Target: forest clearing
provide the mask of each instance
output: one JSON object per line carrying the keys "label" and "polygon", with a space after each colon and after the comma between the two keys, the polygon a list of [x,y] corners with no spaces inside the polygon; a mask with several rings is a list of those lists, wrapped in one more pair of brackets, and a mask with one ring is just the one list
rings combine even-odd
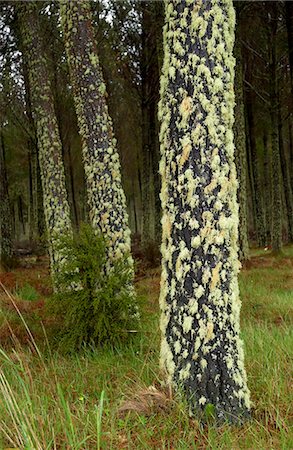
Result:
{"label": "forest clearing", "polygon": [[[293,348],[293,307],[292,303],[293,287],[293,247],[285,247],[283,257],[274,257],[264,251],[253,251],[249,266],[240,272],[240,289],[242,301],[242,321],[241,325],[245,348],[248,383],[252,386],[253,418],[241,428],[224,425],[218,428],[211,423],[203,426],[187,415],[185,402],[164,388],[162,375],[158,368],[160,339],[158,302],[160,269],[140,269],[136,284],[137,290],[143,298],[143,317],[142,326],[130,347],[119,346],[115,349],[92,349],[70,356],[49,352],[46,333],[50,333],[51,321],[44,309],[44,303],[51,290],[47,260],[40,263],[28,262],[29,268],[21,268],[1,276],[1,302],[0,337],[3,348],[0,355],[1,367],[0,410],[1,449],[10,446],[33,449],[69,448],[76,449],[181,449],[289,449],[293,448],[292,417],[293,393],[291,383]],[[30,336],[22,320],[23,318],[34,338]],[[10,295],[13,299],[22,317],[15,310]],[[24,436],[31,444],[24,447]],[[3,292],[3,284],[9,288],[8,293]]]}
{"label": "forest clearing", "polygon": [[0,0],[0,448],[5,450],[184,449],[293,449],[293,301],[293,1],[166,0]]}

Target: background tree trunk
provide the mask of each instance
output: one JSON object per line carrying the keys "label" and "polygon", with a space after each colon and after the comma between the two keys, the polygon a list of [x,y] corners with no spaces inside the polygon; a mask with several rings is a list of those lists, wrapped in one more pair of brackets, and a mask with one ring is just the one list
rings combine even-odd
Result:
{"label": "background tree trunk", "polygon": [[278,90],[277,71],[276,48],[276,39],[278,24],[278,19],[276,13],[276,5],[272,5],[270,23],[270,31],[268,35],[269,57],[269,68],[270,104],[270,112],[272,131],[271,130],[272,153],[272,251],[275,253],[280,253],[282,246],[282,192],[281,187],[282,179],[280,157],[278,125]]}
{"label": "background tree trunk", "polygon": [[162,13],[162,1],[152,2],[147,1],[141,3],[142,17],[142,58],[141,62],[142,92],[142,153],[143,166],[142,201],[142,242],[143,246],[147,246],[150,242],[156,242],[159,246],[159,242],[161,235],[161,207],[159,195],[160,191],[159,164],[159,126],[157,116],[157,107],[159,99],[159,73],[160,69],[159,64],[160,40],[158,37],[160,33],[163,14]]}
{"label": "background tree trunk", "polygon": [[7,175],[6,170],[3,132],[1,129],[0,136],[0,202],[0,271],[8,268],[12,255],[12,221],[9,198],[8,191]]}
{"label": "background tree trunk", "polygon": [[18,16],[21,24],[22,40],[22,45],[28,69],[32,112],[36,130],[39,153],[39,162],[41,174],[43,197],[43,201],[52,272],[53,275],[61,269],[64,261],[64,256],[60,248],[59,237],[67,232],[71,232],[70,214],[65,184],[64,168],[62,158],[62,149],[54,107],[50,81],[46,60],[41,42],[42,38],[39,26],[37,7],[34,2],[23,2],[17,4]]}
{"label": "background tree trunk", "polygon": [[236,30],[235,51],[236,62],[235,75],[235,116],[234,129],[235,151],[235,158],[238,182],[239,223],[238,231],[239,239],[239,257],[240,261],[244,262],[249,259],[248,233],[247,216],[247,179],[246,181],[247,171],[246,142],[244,104],[243,93],[243,79],[242,60],[240,34],[240,27]]}

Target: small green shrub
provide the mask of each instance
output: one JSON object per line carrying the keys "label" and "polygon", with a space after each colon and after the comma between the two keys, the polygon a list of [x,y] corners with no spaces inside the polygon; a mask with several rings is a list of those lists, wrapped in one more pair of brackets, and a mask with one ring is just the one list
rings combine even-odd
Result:
{"label": "small green shrub", "polygon": [[83,224],[79,232],[71,236],[62,237],[59,241],[67,261],[62,272],[56,275],[56,285],[59,291],[51,298],[51,310],[55,314],[59,328],[57,335],[58,342],[65,351],[73,351],[89,344],[115,344],[119,341],[128,339],[130,335],[129,331],[138,325],[138,311],[134,292],[131,296],[131,288],[133,276],[128,260],[128,255],[123,259],[114,262],[111,270],[105,270],[107,262],[106,243],[102,235],[96,235],[89,225]]}
{"label": "small green shrub", "polygon": [[16,296],[21,299],[23,300],[30,301],[36,301],[39,299],[39,295],[35,288],[28,283],[26,283],[21,287],[16,290]]}

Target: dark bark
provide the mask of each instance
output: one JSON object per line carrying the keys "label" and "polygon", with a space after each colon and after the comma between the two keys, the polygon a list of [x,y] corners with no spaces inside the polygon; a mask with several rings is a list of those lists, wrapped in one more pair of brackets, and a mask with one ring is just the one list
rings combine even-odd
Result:
{"label": "dark bark", "polygon": [[12,221],[9,198],[8,189],[7,175],[6,171],[5,154],[3,133],[1,129],[0,136],[0,270],[8,268],[11,260],[12,254]]}
{"label": "dark bark", "polygon": [[240,35],[240,25],[236,28],[235,51],[236,62],[235,73],[235,115],[234,130],[235,152],[235,158],[238,182],[239,223],[238,231],[239,253],[239,257],[240,261],[244,262],[249,259],[248,235],[247,216],[247,170],[246,147],[245,119],[244,110],[243,87],[243,78],[242,59]]}
{"label": "dark bark", "polygon": [[292,189],[288,162],[283,139],[283,126],[280,108],[280,101],[278,104],[278,127],[279,147],[281,167],[282,176],[284,187],[284,192],[286,207],[288,226],[288,238],[289,242],[293,242],[293,202]]}
{"label": "dark bark", "polygon": [[258,245],[262,247],[267,244],[266,240],[264,207],[262,193],[263,193],[261,177],[261,172],[256,140],[255,120],[253,107],[254,101],[254,97],[253,92],[249,90],[246,96],[246,105],[248,124],[248,129],[250,145],[249,144],[251,159],[251,166],[253,185],[254,203],[256,235]]}
{"label": "dark bark", "polygon": [[199,415],[211,407],[218,421],[238,422],[249,415],[249,397],[244,366],[242,344],[239,334],[239,321],[240,305],[237,276],[239,267],[237,246],[238,228],[237,188],[233,138],[233,116],[234,98],[233,91],[234,59],[232,55],[234,40],[234,14],[232,1],[218,2],[194,2],[167,0],[166,5],[166,26],[164,30],[164,62],[161,83],[161,99],[159,109],[161,124],[160,138],[162,158],[160,164],[162,179],[161,197],[163,214],[162,271],[160,300],[162,340],[161,353],[161,364],[168,376],[168,382],[186,393],[191,411]]}
{"label": "dark bark", "polygon": [[292,97],[293,95],[293,2],[291,1],[287,1],[285,2],[286,14],[286,19],[287,31],[288,39],[289,59],[290,66],[291,82],[291,87]]}
{"label": "dark bark", "polygon": [[[143,210],[142,219],[142,241],[143,245],[147,245],[151,242],[158,242],[161,235],[161,207],[159,195],[160,191],[159,164],[159,126],[157,116],[157,107],[159,99],[159,59],[161,35],[162,8],[162,2],[145,1],[141,3],[142,17],[142,55],[141,66],[142,100],[141,104],[142,114],[142,159],[143,163],[142,176],[142,206]],[[150,219],[153,215],[154,221],[153,232],[151,226]]]}
{"label": "dark bark", "polygon": [[272,187],[271,182],[272,178],[271,171],[272,164],[271,149],[269,145],[268,139],[267,130],[264,131],[263,140],[264,162],[264,193],[265,215],[266,237],[266,242],[271,243],[272,219],[272,212],[271,208],[272,202]]}
{"label": "dark bark", "polygon": [[282,246],[282,210],[281,167],[279,141],[278,116],[279,107],[278,98],[277,62],[276,50],[277,42],[278,17],[276,11],[277,5],[273,5],[271,8],[270,29],[268,35],[269,61],[269,76],[270,98],[270,109],[271,125],[272,129],[271,133],[272,151],[272,251],[275,253],[280,253]]}

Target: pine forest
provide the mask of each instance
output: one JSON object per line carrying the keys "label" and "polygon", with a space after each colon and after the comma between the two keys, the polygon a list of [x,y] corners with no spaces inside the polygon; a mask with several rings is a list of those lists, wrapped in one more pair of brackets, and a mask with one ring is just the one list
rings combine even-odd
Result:
{"label": "pine forest", "polygon": [[0,448],[4,450],[140,450],[293,449],[293,18],[293,0],[0,0]]}

